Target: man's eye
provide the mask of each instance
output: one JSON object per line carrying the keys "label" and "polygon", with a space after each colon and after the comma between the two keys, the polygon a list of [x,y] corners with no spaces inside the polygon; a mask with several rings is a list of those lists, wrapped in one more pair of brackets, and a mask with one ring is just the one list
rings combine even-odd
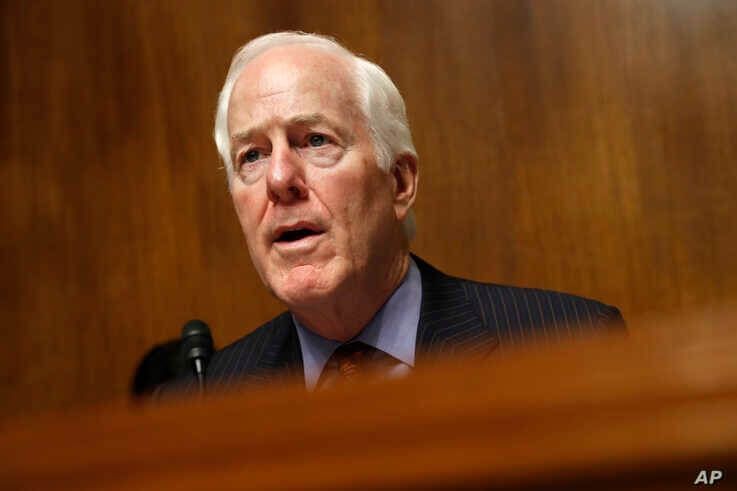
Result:
{"label": "man's eye", "polygon": [[243,160],[250,163],[254,162],[258,160],[260,156],[260,152],[257,150],[248,150],[244,155]]}
{"label": "man's eye", "polygon": [[326,139],[324,135],[318,134],[314,134],[309,137],[309,142],[310,146],[314,147],[318,147],[323,145],[326,143]]}

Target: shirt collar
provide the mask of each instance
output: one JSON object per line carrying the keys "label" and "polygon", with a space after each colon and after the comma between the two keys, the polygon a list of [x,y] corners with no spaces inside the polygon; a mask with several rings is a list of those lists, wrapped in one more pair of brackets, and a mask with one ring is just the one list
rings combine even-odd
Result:
{"label": "shirt collar", "polygon": [[[419,323],[422,289],[420,271],[411,257],[408,271],[400,285],[370,321],[352,341],[360,341],[386,353],[409,366],[414,367],[417,329]],[[329,358],[342,343],[322,337],[305,327],[292,315],[299,338],[304,368],[305,383],[308,390],[313,390]]]}

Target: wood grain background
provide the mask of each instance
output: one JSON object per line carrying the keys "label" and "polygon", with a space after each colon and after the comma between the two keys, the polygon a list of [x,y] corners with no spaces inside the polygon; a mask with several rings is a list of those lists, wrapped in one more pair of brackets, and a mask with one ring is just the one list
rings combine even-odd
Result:
{"label": "wood grain background", "polygon": [[2,2],[2,81],[0,87],[0,271],[2,275],[3,349],[0,358],[0,418],[124,397],[137,362],[150,345],[178,335],[181,324],[194,316],[210,322],[222,347],[283,309],[263,288],[250,263],[211,138],[215,100],[234,50],[251,38],[274,30],[297,29],[329,34],[386,68],[405,96],[421,166],[416,253],[447,272],[484,281],[553,288],[596,298],[620,307],[627,318],[654,312],[684,313],[733,299],[737,293],[737,4],[729,0],[677,1],[330,1],[190,1],[42,2]]}

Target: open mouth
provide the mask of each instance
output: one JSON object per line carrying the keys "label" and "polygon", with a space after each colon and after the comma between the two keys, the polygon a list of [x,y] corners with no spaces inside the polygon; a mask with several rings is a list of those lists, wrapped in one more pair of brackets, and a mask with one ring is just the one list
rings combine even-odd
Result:
{"label": "open mouth", "polygon": [[300,221],[278,227],[273,232],[272,239],[274,244],[283,244],[285,245],[295,243],[313,236],[317,236],[323,234],[325,231],[316,223],[304,220],[306,221]]}
{"label": "open mouth", "polygon": [[309,228],[299,228],[297,229],[284,231],[276,238],[275,242],[282,243],[295,242],[309,236],[318,235],[322,233],[321,231],[308,229]]}

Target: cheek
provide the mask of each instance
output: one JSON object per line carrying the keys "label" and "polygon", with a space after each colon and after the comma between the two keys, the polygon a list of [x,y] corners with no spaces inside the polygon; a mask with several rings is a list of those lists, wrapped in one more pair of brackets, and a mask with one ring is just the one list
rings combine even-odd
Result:
{"label": "cheek", "polygon": [[348,236],[347,240],[352,248],[364,248],[368,246],[368,240],[373,236],[379,236],[377,230],[387,225],[387,221],[392,219],[393,213],[391,203],[391,194],[388,188],[389,183],[383,181],[380,176],[364,175],[340,182],[332,196],[337,205],[334,209],[339,210],[340,216],[335,218],[340,220]]}
{"label": "cheek", "polygon": [[258,226],[259,222],[258,204],[254,198],[254,194],[242,188],[239,190],[233,190],[232,200],[246,243],[247,249],[253,265],[256,269],[263,282],[267,284],[265,275],[266,261],[266,252],[264,249],[262,241],[258,241]]}
{"label": "cheek", "polygon": [[232,199],[237,216],[240,223],[243,228],[246,228],[248,221],[247,210],[249,209],[248,205],[247,200],[242,194],[238,195],[234,194]]}
{"label": "cheek", "polygon": [[237,216],[247,240],[250,244],[259,222],[259,216],[260,212],[257,200],[254,199],[255,195],[251,189],[246,190],[241,188],[233,190],[232,199]]}

